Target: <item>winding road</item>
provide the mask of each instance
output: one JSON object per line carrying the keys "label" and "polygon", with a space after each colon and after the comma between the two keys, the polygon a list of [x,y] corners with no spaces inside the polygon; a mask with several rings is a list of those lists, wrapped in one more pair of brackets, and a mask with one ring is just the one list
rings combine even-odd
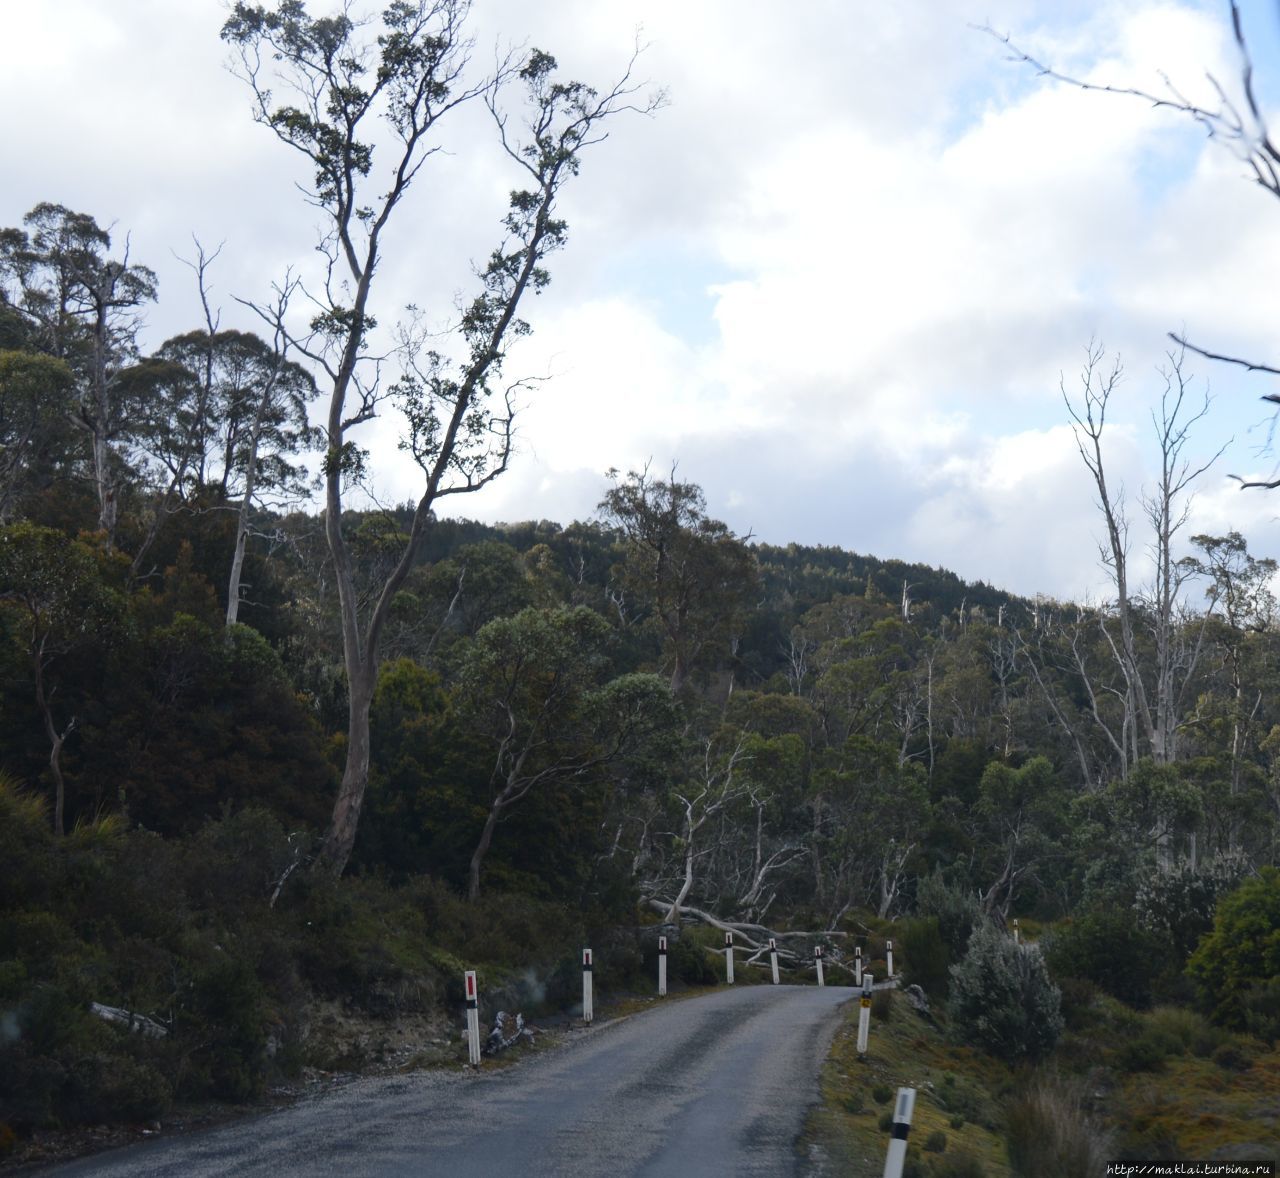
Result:
{"label": "winding road", "polygon": [[807,1112],[819,1098],[818,1073],[840,1019],[836,1008],[856,993],[845,987],[748,986],[664,1005],[592,1030],[564,1047],[507,1069],[426,1073],[360,1081],[314,1100],[202,1134],[163,1139],[65,1165],[45,1173],[143,1178],[223,1178],[228,1175],[340,1175],[344,1178],[422,1175],[474,1178],[549,1176],[784,1176],[810,1172],[796,1145]]}

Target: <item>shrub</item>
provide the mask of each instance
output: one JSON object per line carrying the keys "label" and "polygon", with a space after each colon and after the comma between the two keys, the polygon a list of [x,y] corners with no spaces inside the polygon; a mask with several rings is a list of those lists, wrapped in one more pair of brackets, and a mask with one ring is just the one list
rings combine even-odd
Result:
{"label": "shrub", "polygon": [[882,1084],[878,1084],[872,1088],[872,1097],[877,1103],[882,1105],[888,1103],[894,1096],[894,1091],[890,1086]]}
{"label": "shrub", "polygon": [[985,1178],[986,1173],[978,1159],[966,1151],[961,1150],[949,1154],[945,1157],[934,1162],[931,1173],[931,1178]]}
{"label": "shrub", "polygon": [[1124,1071],[1130,1073],[1159,1071],[1163,1069],[1166,1056],[1170,1054],[1167,1040],[1154,1036],[1145,1034],[1121,1046],[1116,1061],[1118,1066]]}
{"label": "shrub", "polygon": [[961,887],[955,886],[948,882],[941,869],[936,869],[932,874],[919,880],[917,892],[917,911],[920,917],[936,919],[939,936],[947,947],[952,961],[958,961],[965,953],[971,933],[982,921],[981,907],[976,895]]}
{"label": "shrub", "polygon": [[1109,1137],[1084,1110],[1078,1089],[1050,1081],[1036,1086],[1009,1101],[1006,1108],[1006,1139],[1011,1170],[1019,1178],[1071,1178],[1102,1173],[1112,1150]]}
{"label": "shrub", "polygon": [[1136,898],[1136,908],[1140,921],[1151,930],[1169,947],[1178,968],[1182,967],[1202,936],[1212,928],[1215,908],[1219,897],[1237,886],[1248,870],[1247,860],[1238,855],[1221,855],[1196,868],[1186,864],[1172,870],[1152,870],[1139,879]]}
{"label": "shrub", "polygon": [[1153,983],[1168,959],[1165,944],[1138,922],[1135,914],[1122,908],[1094,910],[1055,930],[1046,947],[1046,960],[1055,979],[1071,977],[1085,979],[1128,1004],[1141,1008],[1150,1005]]}
{"label": "shrub", "polygon": [[890,990],[873,990],[871,1012],[874,1020],[885,1022],[892,1021],[894,1006],[894,992]]}
{"label": "shrub", "polygon": [[1251,983],[1241,995],[1240,1000],[1246,1031],[1264,1041],[1274,1042],[1280,1038],[1280,978],[1273,978],[1265,981]]}
{"label": "shrub", "polygon": [[950,1117],[949,1124],[952,1130],[956,1131],[960,1131],[966,1122],[964,1117],[960,1115]]}
{"label": "shrub", "polygon": [[932,998],[942,1001],[947,996],[948,970],[953,960],[948,946],[941,936],[937,916],[930,916],[901,922],[897,927],[896,944],[901,950],[903,986],[918,985]]}
{"label": "shrub", "polygon": [[877,1121],[879,1129],[883,1132],[887,1132],[891,1131],[893,1123],[893,1116],[891,1111],[883,1112]]}
{"label": "shrub", "polygon": [[717,984],[722,976],[712,955],[696,936],[691,935],[691,930],[682,930],[680,936],[669,943],[668,967],[674,977],[689,985],[708,986]]}
{"label": "shrub", "polygon": [[973,1044],[1005,1060],[1036,1059],[1052,1049],[1063,1027],[1058,989],[1051,982],[1037,946],[1017,944],[994,928],[984,927],[974,932],[964,958],[951,969],[951,996],[948,1009],[959,1033]]}
{"label": "shrub", "polygon": [[923,1148],[926,1152],[937,1153],[941,1153],[945,1151],[947,1142],[947,1138],[945,1132],[941,1130],[934,1130],[924,1139]]}
{"label": "shrub", "polygon": [[1213,1051],[1211,1056],[1212,1062],[1226,1070],[1240,1072],[1248,1071],[1253,1065],[1253,1058],[1245,1052],[1238,1043],[1230,1041],[1222,1044]]}
{"label": "shrub", "polygon": [[1188,973],[1195,984],[1202,1001],[1218,1022],[1237,1030],[1247,1029],[1247,999],[1258,985],[1266,986],[1280,975],[1280,869],[1267,867],[1220,901],[1212,931],[1203,938],[1188,964]]}
{"label": "shrub", "polygon": [[952,1114],[951,1127],[958,1131],[966,1121],[991,1127],[994,1121],[989,1101],[979,1089],[964,1082],[957,1082],[956,1077],[948,1073],[943,1083],[935,1092],[935,1099],[945,1111]]}

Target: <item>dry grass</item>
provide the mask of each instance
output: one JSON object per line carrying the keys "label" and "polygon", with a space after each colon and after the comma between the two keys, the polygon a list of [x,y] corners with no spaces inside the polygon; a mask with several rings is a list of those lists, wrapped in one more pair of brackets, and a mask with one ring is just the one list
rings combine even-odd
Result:
{"label": "dry grass", "polygon": [[1107,1159],[1115,1156],[1112,1138],[1086,1110],[1080,1084],[1047,1077],[1033,1087],[1009,1100],[1005,1107],[1006,1137],[1012,1172],[1020,1178],[1091,1178],[1105,1173]]}

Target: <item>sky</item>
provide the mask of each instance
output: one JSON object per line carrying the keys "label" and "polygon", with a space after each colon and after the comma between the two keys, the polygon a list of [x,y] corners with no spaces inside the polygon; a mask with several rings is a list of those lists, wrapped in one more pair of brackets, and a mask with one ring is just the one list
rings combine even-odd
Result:
{"label": "sky", "polygon": [[[1208,349],[1276,363],[1280,202],[1245,179],[1243,163],[1186,120],[1136,100],[1075,90],[1019,66],[981,24],[1006,33],[1037,57],[1087,80],[1160,90],[1163,73],[1192,99],[1207,96],[1206,70],[1232,91],[1240,74],[1223,2],[1183,0],[817,0],[786,6],[761,0],[476,0],[472,16],[478,66],[500,41],[552,51],[566,74],[604,86],[620,74],[638,37],[645,47],[636,72],[669,95],[659,113],[619,120],[560,201],[571,239],[551,261],[552,285],[523,309],[534,333],[513,349],[507,372],[545,378],[523,399],[512,469],[480,494],[449,500],[448,512],[492,521],[589,519],[607,487],[605,471],[644,468],[701,485],[710,514],[763,542],[830,545],[938,566],[1024,594],[1106,599],[1099,517],[1059,390],[1073,390],[1091,340],[1125,365],[1106,429],[1107,463],[1134,516],[1134,561],[1142,560],[1139,496],[1157,472],[1152,423],[1173,330]],[[251,119],[250,98],[218,36],[227,9],[216,0],[44,0],[8,6],[0,59],[0,226],[13,226],[42,199],[92,214],[160,277],[161,301],[147,313],[145,347],[200,324],[196,287],[180,259],[221,244],[211,281],[226,326],[254,327],[239,299],[262,299],[289,268],[315,275],[318,214],[299,196],[300,161]],[[411,302],[442,323],[471,284],[469,263],[494,248],[511,178],[480,110],[461,113],[393,223],[373,299],[384,323]],[[1241,530],[1255,555],[1280,557],[1280,492],[1242,491],[1229,475],[1272,476],[1266,394],[1276,380],[1189,356],[1195,395],[1213,398],[1186,451],[1198,463],[1227,448],[1198,483],[1183,536]],[[1280,108],[1280,10],[1272,0],[1253,0],[1242,8],[1265,107]],[[397,450],[395,413],[365,427],[382,502],[416,500],[421,482]]]}

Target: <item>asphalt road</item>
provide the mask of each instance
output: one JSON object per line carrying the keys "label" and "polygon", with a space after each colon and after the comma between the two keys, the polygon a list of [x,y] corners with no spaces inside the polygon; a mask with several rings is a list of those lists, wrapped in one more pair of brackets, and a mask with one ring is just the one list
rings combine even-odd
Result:
{"label": "asphalt road", "polygon": [[776,1178],[808,1172],[795,1147],[806,1113],[818,1099],[818,1072],[839,1021],[836,1008],[856,993],[847,987],[749,986],[666,1005],[591,1031],[565,1047],[508,1069],[427,1073],[362,1081],[292,1107],[205,1133],[151,1142],[44,1171],[65,1178],[75,1175],[115,1175],[133,1178],[223,1178],[228,1175],[339,1175],[345,1178],[422,1175],[474,1178],[541,1176],[672,1176],[765,1175]]}

